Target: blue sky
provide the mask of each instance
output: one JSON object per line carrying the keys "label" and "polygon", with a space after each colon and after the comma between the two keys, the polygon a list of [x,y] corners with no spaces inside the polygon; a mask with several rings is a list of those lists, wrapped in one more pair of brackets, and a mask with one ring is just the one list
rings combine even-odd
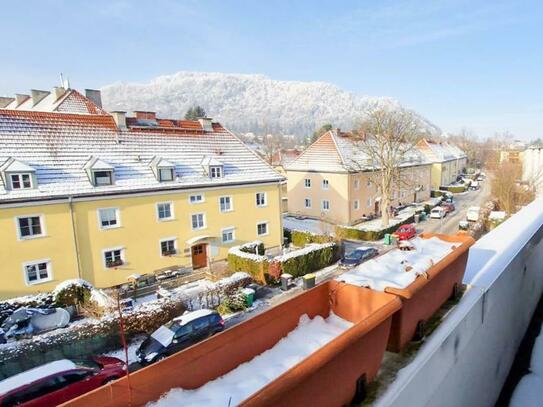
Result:
{"label": "blue sky", "polygon": [[508,130],[521,140],[543,137],[543,3],[538,1],[468,1],[460,0],[428,1],[203,1],[42,1],[4,2],[1,11],[3,39],[0,46],[0,95],[24,92],[31,88],[48,88],[58,84],[59,71],[65,72],[74,88],[97,88],[118,80],[144,82],[156,76],[182,70],[264,74],[274,79],[330,82],[356,94],[393,97],[422,114],[446,131],[458,131],[465,127],[484,137]]}

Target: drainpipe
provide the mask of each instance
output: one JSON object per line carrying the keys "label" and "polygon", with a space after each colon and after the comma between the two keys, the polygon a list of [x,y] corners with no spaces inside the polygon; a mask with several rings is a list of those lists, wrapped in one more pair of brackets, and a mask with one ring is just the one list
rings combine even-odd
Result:
{"label": "drainpipe", "polygon": [[73,200],[72,196],[69,196],[68,200],[70,212],[71,222],[73,237],[74,247],[76,259],[77,267],[78,278],[82,279],[81,271],[81,267],[79,247],[76,230],[75,227],[75,223],[73,207]]}

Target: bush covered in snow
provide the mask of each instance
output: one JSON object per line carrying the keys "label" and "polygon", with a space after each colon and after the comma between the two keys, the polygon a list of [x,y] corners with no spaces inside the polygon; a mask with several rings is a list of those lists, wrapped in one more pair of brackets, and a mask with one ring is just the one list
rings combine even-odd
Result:
{"label": "bush covered in snow", "polygon": [[308,244],[315,243],[325,243],[333,241],[333,237],[326,235],[321,235],[308,231],[294,230],[290,231],[291,240],[292,244],[298,247],[303,247]]}
{"label": "bush covered in snow", "polygon": [[270,271],[274,270],[272,278],[278,279],[281,273],[286,273],[290,274],[294,277],[299,277],[331,265],[337,260],[338,254],[338,246],[332,242],[319,244],[311,244],[301,249],[293,251],[284,255],[278,256],[273,259],[271,264]]}
{"label": "bush covered in snow", "polygon": [[337,225],[336,228],[336,236],[340,236],[344,239],[350,239],[368,241],[375,241],[379,240],[383,238],[385,234],[389,234],[395,232],[401,225],[413,223],[414,221],[414,214],[400,221],[395,221],[392,218],[390,225],[386,228],[378,230],[363,230],[356,227],[343,226]]}
{"label": "bush covered in snow", "polygon": [[91,284],[84,280],[80,279],[72,279],[70,280],[66,280],[55,287],[52,293],[55,304],[62,307],[71,306],[79,306],[89,302],[91,297],[91,293],[94,288]]}
{"label": "bush covered in snow", "polygon": [[256,241],[249,242],[238,246],[239,250],[246,253],[259,255],[262,256],[265,254],[265,248],[264,243],[258,240],[254,240]]}
{"label": "bush covered in snow", "polygon": [[235,246],[229,249],[227,260],[229,269],[232,272],[246,272],[255,280],[261,283],[266,283],[265,276],[268,269],[268,261],[267,257],[257,253],[264,253],[264,245],[260,242],[256,241],[240,246]]}

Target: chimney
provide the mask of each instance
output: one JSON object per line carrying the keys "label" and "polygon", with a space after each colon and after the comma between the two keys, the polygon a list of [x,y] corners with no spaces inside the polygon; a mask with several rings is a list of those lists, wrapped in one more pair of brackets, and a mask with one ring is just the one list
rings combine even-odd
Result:
{"label": "chimney", "polygon": [[33,104],[33,108],[35,106],[42,100],[47,96],[51,93],[50,92],[41,90],[31,89],[31,95]]}
{"label": "chimney", "polygon": [[142,111],[134,111],[135,116],[137,120],[145,120],[156,121],[156,112]]}
{"label": "chimney", "polygon": [[110,112],[116,124],[119,129],[124,130],[127,128],[126,119],[126,112],[124,111],[113,111],[111,112]]}
{"label": "chimney", "polygon": [[66,90],[65,88],[61,87],[54,87],[53,90],[53,92],[55,100],[54,99],[55,103],[57,101],[65,94]]}
{"label": "chimney", "polygon": [[23,102],[27,100],[30,96],[25,94],[17,94],[15,95],[16,103],[16,107],[20,106]]}
{"label": "chimney", "polygon": [[212,122],[212,118],[204,117],[205,118],[201,118],[197,121],[199,121],[204,131],[213,131]]}
{"label": "chimney", "polygon": [[101,90],[87,89],[85,89],[85,94],[86,98],[92,101],[97,107],[102,108]]}
{"label": "chimney", "polygon": [[15,100],[15,98],[11,97],[0,97],[0,108],[4,108],[8,106],[9,104]]}

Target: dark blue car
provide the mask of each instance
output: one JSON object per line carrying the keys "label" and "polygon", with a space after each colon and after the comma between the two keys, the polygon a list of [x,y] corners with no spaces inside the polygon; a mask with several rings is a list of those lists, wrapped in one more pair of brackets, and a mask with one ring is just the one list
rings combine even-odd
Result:
{"label": "dark blue car", "polygon": [[353,251],[343,257],[340,262],[340,266],[347,267],[353,267],[358,265],[365,261],[374,257],[378,255],[378,249],[371,247],[358,247]]}

